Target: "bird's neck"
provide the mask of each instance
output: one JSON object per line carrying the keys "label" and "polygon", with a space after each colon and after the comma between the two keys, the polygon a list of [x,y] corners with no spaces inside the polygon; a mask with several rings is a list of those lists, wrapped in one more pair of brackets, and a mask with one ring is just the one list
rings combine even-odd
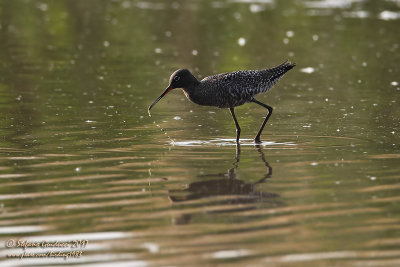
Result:
{"label": "bird's neck", "polygon": [[199,99],[195,96],[199,93],[198,91],[200,90],[197,90],[200,84],[200,83],[193,75],[191,80],[190,83],[182,88],[184,92],[184,93],[189,100],[195,103],[197,103],[197,99]]}
{"label": "bird's neck", "polygon": [[190,83],[189,81],[188,85],[184,86],[183,89],[186,93],[191,94],[194,92],[195,92],[196,88],[199,86],[200,82],[192,75],[190,78]]}

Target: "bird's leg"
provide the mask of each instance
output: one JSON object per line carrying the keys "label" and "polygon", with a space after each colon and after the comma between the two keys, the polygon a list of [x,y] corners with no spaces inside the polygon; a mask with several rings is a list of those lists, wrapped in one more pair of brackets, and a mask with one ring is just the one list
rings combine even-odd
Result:
{"label": "bird's leg", "polygon": [[256,103],[266,108],[269,112],[265,118],[258,133],[255,138],[255,142],[257,143],[261,143],[260,136],[266,123],[271,115],[273,110],[273,108],[265,104],[260,102],[253,98],[251,101],[252,102]]}
{"label": "bird's leg", "polygon": [[230,111],[235,123],[236,127],[236,142],[239,143],[240,134],[241,130],[237,120],[234,112],[234,108],[229,108]]}

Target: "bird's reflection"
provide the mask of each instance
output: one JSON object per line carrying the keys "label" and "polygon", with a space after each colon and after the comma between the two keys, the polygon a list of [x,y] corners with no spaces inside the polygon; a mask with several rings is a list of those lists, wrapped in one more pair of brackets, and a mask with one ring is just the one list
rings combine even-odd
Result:
{"label": "bird's reflection", "polygon": [[266,167],[266,172],[256,183],[249,183],[242,180],[238,179],[236,171],[240,161],[240,153],[241,151],[239,143],[236,147],[236,153],[235,160],[233,163],[233,167],[229,169],[226,173],[222,173],[201,175],[197,176],[200,178],[215,178],[191,183],[186,189],[180,190],[169,190],[169,198],[174,202],[179,202],[198,199],[215,196],[229,195],[230,197],[222,201],[218,201],[219,205],[222,202],[233,204],[261,202],[264,200],[274,198],[278,196],[277,194],[257,191],[257,185],[262,183],[272,175],[272,168],[265,159],[264,153],[259,145],[256,145],[255,148],[258,152],[262,161]]}

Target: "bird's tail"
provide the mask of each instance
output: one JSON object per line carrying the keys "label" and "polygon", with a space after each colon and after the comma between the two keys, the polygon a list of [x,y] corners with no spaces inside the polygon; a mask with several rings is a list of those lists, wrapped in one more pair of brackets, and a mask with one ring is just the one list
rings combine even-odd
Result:
{"label": "bird's tail", "polygon": [[274,78],[279,78],[285,74],[288,71],[295,67],[297,65],[294,63],[292,63],[288,60],[286,60],[286,61],[279,65],[273,68],[267,70],[272,74],[273,79]]}
{"label": "bird's tail", "polygon": [[259,92],[264,92],[268,90],[274,85],[278,82],[283,75],[297,65],[294,63],[292,63],[288,60],[286,60],[286,61],[279,65],[270,69],[267,69],[262,72],[264,72],[264,76],[267,80],[267,85],[262,88],[260,88]]}

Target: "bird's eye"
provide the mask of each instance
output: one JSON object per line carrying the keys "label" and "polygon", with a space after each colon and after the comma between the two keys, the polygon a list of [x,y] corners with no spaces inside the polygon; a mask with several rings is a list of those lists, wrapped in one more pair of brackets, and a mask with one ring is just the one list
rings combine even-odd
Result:
{"label": "bird's eye", "polygon": [[178,76],[176,76],[172,79],[175,81],[179,81],[180,77]]}

